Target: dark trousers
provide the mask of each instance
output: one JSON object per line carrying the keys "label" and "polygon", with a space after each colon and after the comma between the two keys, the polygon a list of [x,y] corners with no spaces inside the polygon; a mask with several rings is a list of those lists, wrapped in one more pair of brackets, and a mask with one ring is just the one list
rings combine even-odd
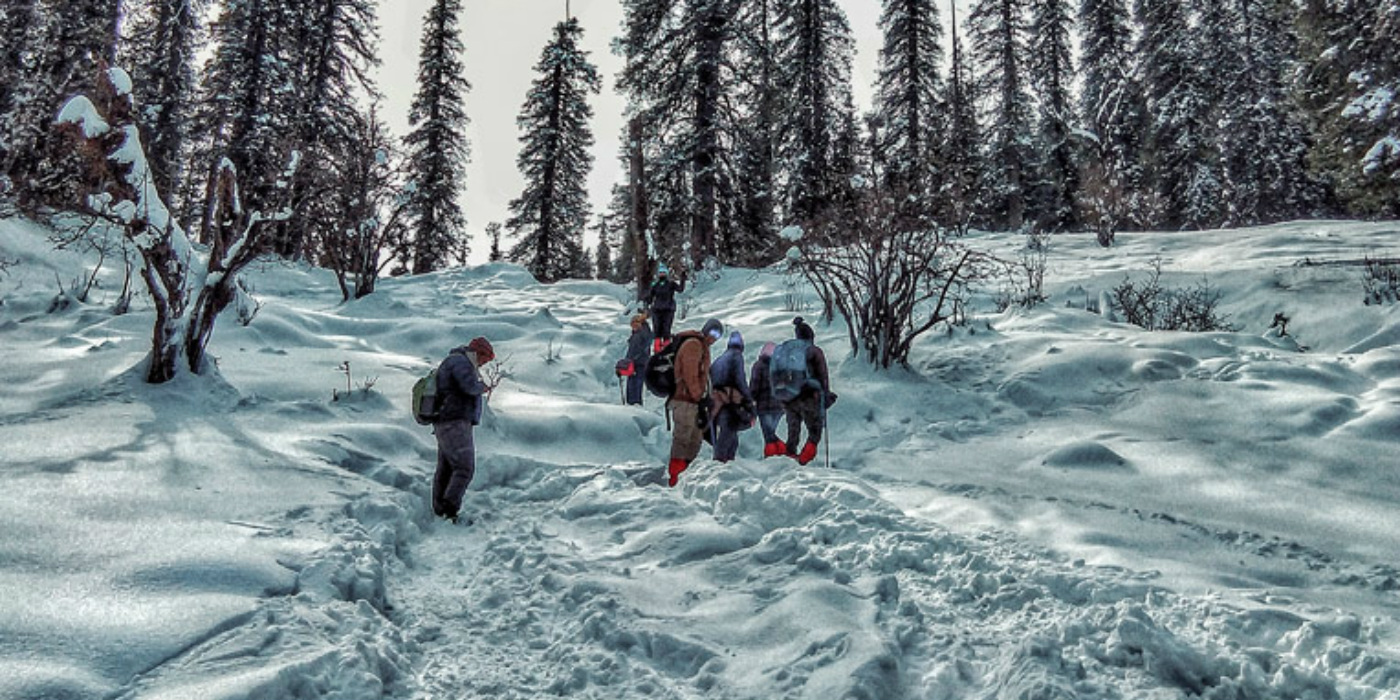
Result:
{"label": "dark trousers", "polygon": [[808,432],[808,442],[815,444],[821,440],[823,425],[823,409],[819,391],[805,391],[799,396],[784,404],[788,430],[787,449],[789,453],[796,454],[800,447],[801,428],[805,425]]}
{"label": "dark trousers", "polygon": [[457,516],[463,497],[474,475],[475,465],[473,427],[468,420],[454,420],[436,424],[434,430],[438,445],[437,467],[433,482],[432,505],[435,515]]}
{"label": "dark trousers", "polygon": [[643,378],[644,367],[638,367],[633,375],[627,377],[626,386],[626,403],[629,405],[643,405],[643,398],[644,376]]}
{"label": "dark trousers", "polygon": [[778,441],[777,429],[779,421],[783,418],[783,412],[772,412],[768,413],[759,413],[758,420],[764,439],[765,445]]}
{"label": "dark trousers", "polygon": [[719,410],[715,418],[715,432],[713,456],[717,461],[732,461],[737,454],[740,432],[748,427],[738,419],[737,412],[733,406],[725,406]]}
{"label": "dark trousers", "polygon": [[675,308],[670,309],[652,309],[653,325],[655,332],[655,337],[670,340],[672,337],[672,326],[675,315]]}

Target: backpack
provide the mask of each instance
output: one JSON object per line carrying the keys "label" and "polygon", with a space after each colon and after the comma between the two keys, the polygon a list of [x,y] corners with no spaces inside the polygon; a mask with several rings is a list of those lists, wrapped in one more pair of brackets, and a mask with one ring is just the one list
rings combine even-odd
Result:
{"label": "backpack", "polygon": [[437,368],[435,368],[414,383],[412,390],[411,407],[413,416],[416,422],[422,425],[431,425],[437,420],[440,408],[437,395]]}
{"label": "backpack", "polygon": [[676,355],[680,345],[689,338],[677,338],[649,357],[644,375],[644,383],[653,394],[661,398],[670,398],[674,393],[677,387],[677,380],[675,374],[675,367]]}
{"label": "backpack", "polygon": [[782,402],[790,401],[798,396],[811,380],[808,369],[807,352],[812,345],[809,341],[798,339],[791,339],[782,343],[775,349],[770,362],[770,384],[773,397]]}

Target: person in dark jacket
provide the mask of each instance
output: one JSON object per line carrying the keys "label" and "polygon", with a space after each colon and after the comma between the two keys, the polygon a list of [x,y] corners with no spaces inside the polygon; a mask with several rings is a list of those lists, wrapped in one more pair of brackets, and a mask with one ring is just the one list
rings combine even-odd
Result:
{"label": "person in dark jacket", "polygon": [[751,370],[749,385],[751,393],[754,398],[757,417],[764,439],[764,458],[785,455],[787,451],[786,444],[777,436],[777,427],[785,412],[783,404],[772,394],[770,368],[773,353],[777,345],[771,341],[764,344]]}
{"label": "person in dark jacket", "polygon": [[674,371],[676,380],[676,388],[667,402],[673,424],[672,444],[668,466],[669,486],[677,486],[680,474],[685,471],[698,454],[708,422],[703,416],[702,403],[707,414],[710,397],[710,346],[723,336],[723,323],[711,318],[700,331],[689,330],[678,334],[674,342],[679,343],[675,355]]}
{"label": "person in dark jacket", "polygon": [[494,349],[485,337],[477,337],[465,346],[452,350],[439,366],[437,374],[437,394],[442,402],[439,416],[433,427],[438,446],[438,457],[432,492],[432,507],[435,515],[457,523],[463,497],[474,475],[475,461],[473,426],[479,424],[484,404],[483,394],[489,391],[479,375],[478,367],[494,359]]}
{"label": "person in dark jacket", "polygon": [[754,415],[754,400],[746,377],[743,353],[744,345],[741,333],[737,330],[730,333],[726,351],[715,360],[710,369],[712,405],[716,408],[713,414],[714,434],[714,457],[717,461],[726,462],[733,460],[737,453],[739,441],[739,433],[752,427]]}
{"label": "person in dark jacket", "polygon": [[[799,464],[805,465],[816,457],[818,445],[822,436],[827,408],[833,396],[830,391],[827,362],[824,353],[815,343],[815,331],[800,316],[794,319],[795,338],[811,343],[806,351],[807,382],[798,395],[784,403],[787,426],[787,454],[795,458]],[[799,452],[796,447],[799,443],[803,426],[807,428],[808,437],[806,443]]]}
{"label": "person in dark jacket", "polygon": [[646,312],[641,312],[632,317],[630,324],[632,332],[629,338],[625,358],[632,363],[632,373],[626,378],[626,405],[642,405],[645,369],[650,358],[653,335]]}
{"label": "person in dark jacket", "polygon": [[672,325],[676,310],[675,294],[684,292],[686,283],[683,276],[678,282],[671,279],[668,268],[663,264],[657,269],[657,279],[650,287],[644,299],[654,320],[654,332],[659,346],[670,342],[672,338]]}

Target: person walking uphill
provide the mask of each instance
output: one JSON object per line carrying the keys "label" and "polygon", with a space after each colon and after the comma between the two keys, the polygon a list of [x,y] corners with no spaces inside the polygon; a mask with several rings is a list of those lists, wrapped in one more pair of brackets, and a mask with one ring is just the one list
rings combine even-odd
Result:
{"label": "person walking uphill", "polygon": [[465,346],[454,349],[441,363],[437,372],[437,394],[440,404],[438,417],[433,426],[438,445],[438,457],[432,492],[432,507],[435,515],[457,523],[463,497],[474,475],[475,461],[473,427],[479,423],[484,404],[483,395],[487,390],[477,369],[494,358],[494,349],[485,337],[477,337]]}
{"label": "person walking uphill", "polygon": [[758,420],[764,439],[764,458],[785,455],[787,451],[786,445],[777,435],[777,427],[785,412],[782,402],[773,395],[770,372],[772,357],[777,346],[774,342],[767,342],[763,346],[752,367],[749,385],[751,393],[755,400],[755,408]]}
{"label": "person walking uphill", "polygon": [[[830,390],[827,362],[824,353],[815,343],[815,332],[800,316],[794,319],[795,338],[785,342],[775,350],[770,369],[774,396],[783,402],[787,424],[786,454],[796,458],[799,464],[805,465],[815,459],[825,424],[826,410],[836,397]],[[807,428],[808,438],[801,450],[797,450],[803,425]]]}
{"label": "person walking uphill", "polygon": [[648,290],[644,299],[654,320],[653,330],[658,341],[658,347],[672,340],[672,325],[676,310],[675,295],[684,292],[686,283],[683,276],[678,282],[671,279],[668,268],[663,263],[657,270],[657,279]]}
{"label": "person walking uphill", "polygon": [[626,388],[626,405],[643,405],[642,390],[644,386],[644,373],[650,357],[653,334],[649,326],[646,311],[633,316],[630,323],[632,332],[629,338],[625,358],[632,363],[632,373],[627,377]]}
{"label": "person walking uphill", "polygon": [[680,475],[698,455],[704,432],[708,429],[708,410],[702,411],[702,402],[707,410],[710,397],[710,346],[723,335],[722,323],[710,318],[700,332],[686,331],[677,335],[674,342],[679,343],[675,352],[674,370],[676,387],[667,403],[674,423],[672,444],[668,466],[669,486],[676,487]]}
{"label": "person walking uphill", "polygon": [[754,416],[754,401],[746,377],[743,353],[744,347],[742,336],[739,331],[733,331],[729,337],[727,350],[711,365],[712,403],[715,408],[713,421],[715,428],[714,445],[714,458],[724,463],[733,460],[737,453],[739,441],[739,433],[752,427]]}

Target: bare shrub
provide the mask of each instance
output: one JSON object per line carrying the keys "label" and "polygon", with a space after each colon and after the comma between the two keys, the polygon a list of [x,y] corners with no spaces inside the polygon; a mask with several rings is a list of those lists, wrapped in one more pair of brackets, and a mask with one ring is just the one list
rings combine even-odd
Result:
{"label": "bare shrub", "polygon": [[1381,259],[1373,258],[1368,255],[1364,261],[1362,280],[1365,295],[1363,301],[1367,305],[1378,305],[1400,301],[1400,262],[1393,259]]}
{"label": "bare shrub", "polygon": [[1218,308],[1222,293],[1205,279],[1190,288],[1166,288],[1160,283],[1161,259],[1155,259],[1146,279],[1137,282],[1127,277],[1110,292],[1110,300],[1125,322],[1150,330],[1202,332],[1215,331],[1233,331],[1238,330]]}

